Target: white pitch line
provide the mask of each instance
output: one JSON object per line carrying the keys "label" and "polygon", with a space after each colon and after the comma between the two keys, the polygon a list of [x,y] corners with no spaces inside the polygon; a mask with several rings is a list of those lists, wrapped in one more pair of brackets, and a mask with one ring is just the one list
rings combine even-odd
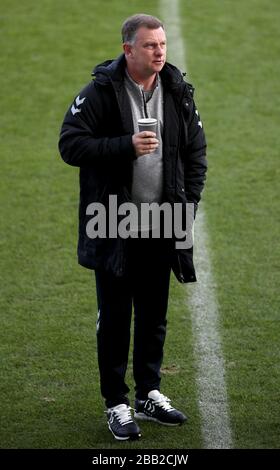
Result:
{"label": "white pitch line", "polygon": [[[211,267],[206,223],[203,208],[200,204],[195,225],[195,238],[194,253],[198,282],[188,286],[188,302],[191,312],[192,328],[195,342],[195,357],[197,364],[197,374],[196,378],[198,390],[199,405],[202,427],[202,435],[205,448],[212,449],[232,448],[232,437],[228,409],[227,393],[225,379],[225,370],[219,330],[219,308],[215,293],[215,285]],[[161,17],[166,26],[168,46],[168,59],[182,70],[186,72],[186,55],[185,44],[182,38],[180,26],[179,0],[159,0]]]}
{"label": "white pitch line", "polygon": [[232,439],[228,409],[227,393],[225,379],[225,370],[219,330],[219,308],[215,293],[215,282],[212,274],[211,263],[209,255],[209,245],[204,211],[201,206],[197,214],[194,254],[198,279],[198,283],[190,286],[188,301],[191,309],[192,327],[195,343],[195,354],[198,369],[197,380],[200,412],[202,421],[202,432],[205,448],[232,448]]}

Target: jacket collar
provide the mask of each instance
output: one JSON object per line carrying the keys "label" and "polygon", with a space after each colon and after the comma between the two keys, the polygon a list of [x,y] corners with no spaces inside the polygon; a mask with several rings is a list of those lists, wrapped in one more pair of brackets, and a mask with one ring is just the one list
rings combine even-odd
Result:
{"label": "jacket collar", "polygon": [[[112,60],[108,60],[100,64],[95,67],[92,73],[93,76],[97,82],[103,85],[110,83],[112,83],[115,89],[117,89],[122,86],[125,74],[126,64],[125,55],[121,54],[117,59]],[[172,92],[181,94],[185,87],[185,83],[183,79],[183,75],[178,68],[171,64],[166,62],[160,74],[161,80],[162,78],[164,88],[168,89]]]}

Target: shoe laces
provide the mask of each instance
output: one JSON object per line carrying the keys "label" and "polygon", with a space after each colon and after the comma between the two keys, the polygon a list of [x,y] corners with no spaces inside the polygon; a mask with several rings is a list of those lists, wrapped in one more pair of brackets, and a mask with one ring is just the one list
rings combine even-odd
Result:
{"label": "shoe laces", "polygon": [[171,400],[167,397],[162,394],[159,394],[158,398],[154,400],[152,400],[154,404],[156,404],[166,411],[169,412],[174,410],[174,409],[170,404]]}
{"label": "shoe laces", "polygon": [[120,404],[108,410],[116,417],[116,418],[122,426],[127,424],[133,422],[132,415],[131,417],[131,412],[132,408],[129,406],[125,404]]}

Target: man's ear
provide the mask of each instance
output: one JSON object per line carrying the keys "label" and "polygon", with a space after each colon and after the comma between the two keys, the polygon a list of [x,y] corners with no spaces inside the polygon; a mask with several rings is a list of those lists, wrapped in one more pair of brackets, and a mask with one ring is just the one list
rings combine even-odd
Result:
{"label": "man's ear", "polygon": [[123,44],[123,49],[126,56],[131,56],[132,52],[132,46],[130,44],[126,43]]}

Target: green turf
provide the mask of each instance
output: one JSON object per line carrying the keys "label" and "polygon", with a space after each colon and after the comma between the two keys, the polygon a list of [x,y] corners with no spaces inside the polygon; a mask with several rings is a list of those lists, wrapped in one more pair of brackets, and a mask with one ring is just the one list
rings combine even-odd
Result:
{"label": "green turf", "polygon": [[[76,265],[78,170],[66,166],[59,158],[57,148],[58,133],[64,113],[72,98],[89,79],[94,64],[119,54],[119,27],[125,17],[139,10],[159,14],[157,1],[130,2],[86,0],[79,1],[29,0],[22,2],[3,0],[1,4],[1,163],[1,310],[0,355],[1,361],[0,448],[199,448],[203,446],[201,434],[190,319],[184,300],[187,289],[172,280],[168,333],[163,370],[164,394],[177,397],[177,404],[191,416],[189,424],[175,431],[146,423],[142,425],[144,437],[139,443],[116,443],[106,428],[103,403],[99,393],[95,335],[96,303],[92,274]],[[221,330],[225,359],[231,423],[236,447],[279,447],[279,330],[277,277],[279,212],[276,197],[279,138],[279,43],[277,35],[280,16],[278,2],[272,0],[265,9],[261,0],[223,2],[203,0],[199,2],[182,2],[181,16],[188,54],[187,61],[191,80],[197,88],[197,99],[208,136],[210,169],[204,200],[208,220],[213,265],[221,314]]]}

